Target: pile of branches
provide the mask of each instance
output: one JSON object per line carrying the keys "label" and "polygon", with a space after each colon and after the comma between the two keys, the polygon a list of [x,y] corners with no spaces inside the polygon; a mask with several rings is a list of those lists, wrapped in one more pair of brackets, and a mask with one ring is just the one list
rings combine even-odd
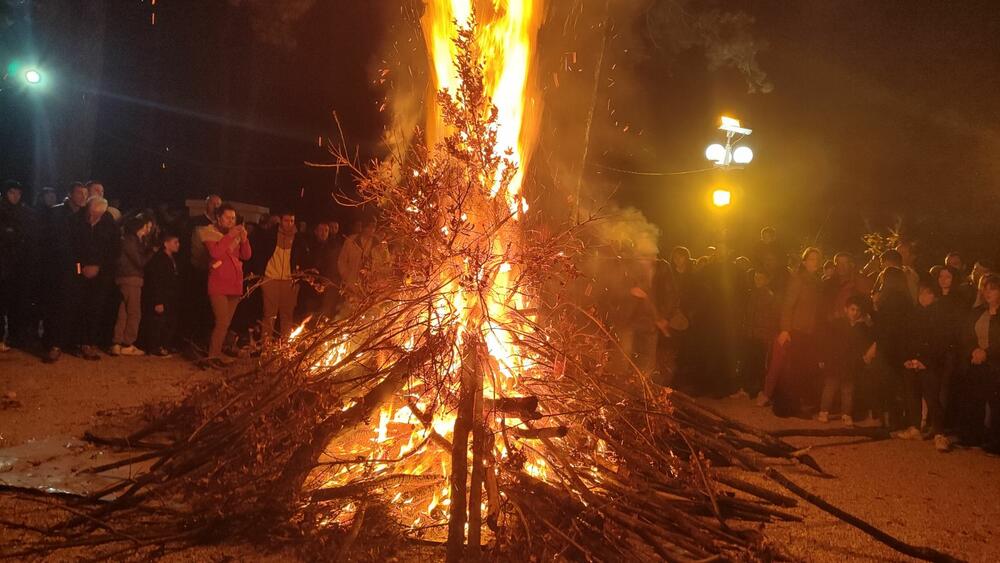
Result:
{"label": "pile of branches", "polygon": [[[629,360],[593,310],[581,308],[569,291],[586,223],[546,229],[529,216],[513,182],[516,166],[496,144],[496,111],[483,93],[482,72],[471,29],[457,38],[462,85],[457,92],[442,92],[437,99],[452,134],[436,147],[420,147],[363,168],[337,148],[338,163],[355,171],[361,187],[357,205],[378,205],[380,233],[357,284],[345,288],[347,307],[339,319],[323,319],[290,340],[274,344],[251,367],[193,390],[186,399],[161,411],[148,426],[126,437],[89,436],[90,440],[132,452],[127,459],[90,469],[96,473],[131,466],[132,475],[86,497],[64,497],[54,506],[66,514],[51,527],[4,521],[20,530],[19,540],[0,547],[0,555],[23,556],[81,547],[105,557],[153,553],[234,539],[291,539],[363,558],[415,544],[442,546],[448,559],[694,560],[785,557],[759,532],[759,522],[800,519],[786,510],[797,501],[718,469],[724,466],[765,473],[800,497],[818,503],[768,464],[778,458],[823,473],[816,461],[787,442],[716,413],[680,393],[655,386]],[[372,433],[386,409],[408,408],[411,444],[401,445]],[[445,487],[450,505],[424,509],[421,503]],[[947,555],[900,544],[913,555],[944,561]],[[439,473],[422,460],[446,460]],[[436,423],[444,417],[455,422],[445,430]],[[52,505],[51,498],[25,497]]]}

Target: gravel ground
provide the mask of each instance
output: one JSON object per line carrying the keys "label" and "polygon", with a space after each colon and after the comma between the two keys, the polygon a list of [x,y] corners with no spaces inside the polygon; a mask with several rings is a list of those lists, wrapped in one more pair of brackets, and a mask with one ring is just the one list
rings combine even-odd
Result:
{"label": "gravel ground", "polygon": [[[891,441],[851,443],[853,438],[790,438],[793,444],[812,447],[812,455],[835,479],[823,478],[793,465],[780,468],[797,483],[839,507],[908,542],[933,547],[969,561],[1000,561],[1000,459],[975,450],[958,450],[945,454],[937,453],[929,442]],[[68,356],[56,365],[45,365],[36,358],[14,350],[0,355],[0,450],[32,443],[71,441],[88,429],[133,424],[142,404],[179,398],[190,383],[214,376],[213,372],[199,370],[180,358],[108,358],[92,363]],[[791,511],[806,517],[805,524],[768,524],[767,535],[792,554],[807,561],[898,561],[907,559],[815,507],[804,505]],[[727,399],[704,401],[731,416],[765,429],[829,427],[819,422],[777,418],[746,400]],[[274,561],[294,559],[290,552],[262,553],[255,547],[236,545],[192,550],[168,557],[171,561],[212,561],[235,560]],[[35,509],[0,495],[0,514],[7,518],[36,513]]]}
{"label": "gravel ground", "polygon": [[[959,449],[943,454],[936,451],[930,442],[891,440],[877,442],[844,437],[838,438],[788,438],[792,444],[812,447],[811,453],[821,466],[836,478],[822,478],[805,468],[788,466],[780,469],[795,482],[826,500],[908,543],[932,547],[968,561],[1000,561],[1000,458],[988,455],[977,449]],[[803,507],[793,510],[806,518],[805,524],[785,523],[767,525],[768,536],[797,556],[809,561],[892,561],[909,560],[853,527],[803,502]],[[749,400],[726,399],[703,401],[728,415],[767,430],[791,428],[827,428],[841,424],[773,417],[770,410],[757,407]]]}

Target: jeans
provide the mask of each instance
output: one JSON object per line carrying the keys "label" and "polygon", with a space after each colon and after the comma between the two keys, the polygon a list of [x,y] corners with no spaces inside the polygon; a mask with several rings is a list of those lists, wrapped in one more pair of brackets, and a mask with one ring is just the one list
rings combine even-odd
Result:
{"label": "jeans", "polygon": [[237,295],[210,295],[209,298],[214,318],[214,325],[211,334],[208,355],[209,358],[218,358],[222,356],[222,346],[241,296]]}
{"label": "jeans", "polygon": [[854,390],[855,386],[854,369],[846,366],[828,366],[824,371],[824,385],[822,393],[820,410],[829,413],[832,409],[838,390],[840,395],[840,411],[843,415],[854,416]]}
{"label": "jeans", "polygon": [[142,289],[141,280],[123,280],[117,282],[122,298],[120,303],[114,328],[113,343],[129,347],[137,340],[142,313],[141,304],[141,295]]}
{"label": "jeans", "polygon": [[262,333],[265,339],[275,335],[275,323],[276,317],[280,324],[280,334],[289,334],[293,328],[295,307],[298,297],[298,287],[293,280],[280,280],[265,278],[261,286],[263,301]]}

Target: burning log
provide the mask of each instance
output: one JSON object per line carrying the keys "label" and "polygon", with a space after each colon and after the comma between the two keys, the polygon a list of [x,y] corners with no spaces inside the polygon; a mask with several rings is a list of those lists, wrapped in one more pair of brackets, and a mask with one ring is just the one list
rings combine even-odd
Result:
{"label": "burning log", "polygon": [[[359,197],[352,205],[378,204],[383,232],[373,244],[371,264],[348,290],[351,302],[342,318],[320,320],[283,342],[272,342],[259,361],[229,379],[200,387],[143,431],[103,442],[127,448],[161,445],[130,458],[148,463],[138,473],[95,494],[89,505],[59,504],[66,518],[26,540],[0,545],[0,556],[22,558],[78,546],[106,547],[104,555],[135,556],[222,539],[274,537],[322,538],[317,544],[345,551],[371,537],[370,549],[389,549],[412,542],[445,546],[448,561],[478,557],[484,544],[497,559],[594,561],[768,559],[777,555],[758,529],[758,523],[796,518],[780,509],[791,505],[789,498],[714,472],[711,465],[730,465],[734,471],[762,472],[798,496],[818,504],[769,466],[766,457],[795,461],[822,471],[812,458],[777,437],[728,418],[678,393],[653,386],[639,370],[624,371],[608,359],[622,350],[596,316],[582,309],[564,289],[577,273],[574,262],[584,247],[578,226],[528,229],[528,203],[521,191],[527,154],[509,120],[511,99],[498,99],[496,69],[483,66],[503,58],[503,41],[489,43],[495,51],[483,54],[477,31],[471,28],[427,41],[431,49],[453,54],[453,63],[435,71],[449,82],[431,126],[441,133],[441,143],[421,145],[362,170],[343,143],[335,149],[336,164],[357,174]],[[429,17],[446,30],[455,23],[449,3],[431,3]],[[862,529],[908,553],[938,558],[938,552],[908,546],[870,527]],[[541,17],[536,13],[492,30],[518,29],[520,42]],[[535,429],[530,422],[544,418],[552,423]],[[482,497],[485,489],[488,511],[483,526]],[[506,18],[511,14],[499,9],[489,17]],[[736,498],[734,490],[760,500]]]}

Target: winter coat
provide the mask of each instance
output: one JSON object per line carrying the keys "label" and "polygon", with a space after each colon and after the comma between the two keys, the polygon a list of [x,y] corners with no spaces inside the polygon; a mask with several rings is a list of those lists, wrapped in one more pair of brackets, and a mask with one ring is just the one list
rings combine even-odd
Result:
{"label": "winter coat", "polygon": [[778,298],[769,287],[754,288],[750,291],[746,309],[745,326],[745,335],[754,340],[768,342],[777,336],[779,323],[779,315]]}
{"label": "winter coat", "polygon": [[802,270],[793,274],[788,283],[783,301],[781,314],[780,327],[782,331],[792,331],[812,334],[816,332],[820,320],[821,296],[821,279],[816,275]]}
{"label": "winter coat", "polygon": [[150,259],[152,254],[143,242],[134,234],[128,234],[122,237],[116,272],[116,279],[136,279],[141,280],[144,275],[144,268]]}
{"label": "winter coat", "polygon": [[908,292],[904,291],[883,291],[878,298],[878,308],[873,315],[875,337],[879,354],[893,367],[902,369],[902,364],[905,360],[904,356],[906,351],[906,326],[912,307]]}
{"label": "winter coat", "polygon": [[[252,258],[246,264],[248,272],[262,277],[277,247],[278,237],[278,228],[271,228],[258,233],[252,242],[254,250]],[[290,274],[305,268],[308,252],[303,235],[296,234],[292,243],[290,261]]]}
{"label": "winter coat", "polygon": [[175,257],[168,256],[161,250],[153,255],[145,267],[145,284],[143,290],[143,297],[149,307],[153,307],[157,305],[163,305],[168,308],[176,308],[179,293],[179,276]]}
{"label": "winter coat", "polygon": [[225,234],[221,233],[217,227],[213,226],[202,229],[202,235],[209,257],[208,284],[207,290],[209,295],[239,296],[243,294],[243,262],[249,260],[252,256],[250,241],[245,237],[237,244],[232,230]]}
{"label": "winter coat", "polygon": [[863,361],[863,356],[875,341],[872,328],[862,321],[852,325],[848,319],[843,317],[831,321],[828,328],[825,351],[827,367],[836,372],[849,374],[858,368]]}
{"label": "winter coat", "polygon": [[944,310],[938,301],[926,307],[916,306],[909,313],[906,324],[905,343],[903,357],[904,362],[913,359],[919,360],[929,369],[936,369],[942,367],[949,342],[949,325]]}
{"label": "winter coat", "polygon": [[88,266],[96,266],[100,268],[99,275],[112,275],[117,262],[120,239],[119,229],[110,214],[105,213],[96,224],[92,225],[88,219],[87,210],[82,208],[75,216],[72,232],[75,244],[75,260],[81,267]]}
{"label": "winter coat", "polygon": [[[962,323],[959,336],[960,357],[966,365],[970,364],[972,351],[979,347],[978,340],[975,330],[975,325],[978,320],[988,308],[985,304],[973,309],[965,318]],[[987,351],[986,365],[994,372],[1000,369],[1000,313],[990,317],[988,336],[989,344]]]}

